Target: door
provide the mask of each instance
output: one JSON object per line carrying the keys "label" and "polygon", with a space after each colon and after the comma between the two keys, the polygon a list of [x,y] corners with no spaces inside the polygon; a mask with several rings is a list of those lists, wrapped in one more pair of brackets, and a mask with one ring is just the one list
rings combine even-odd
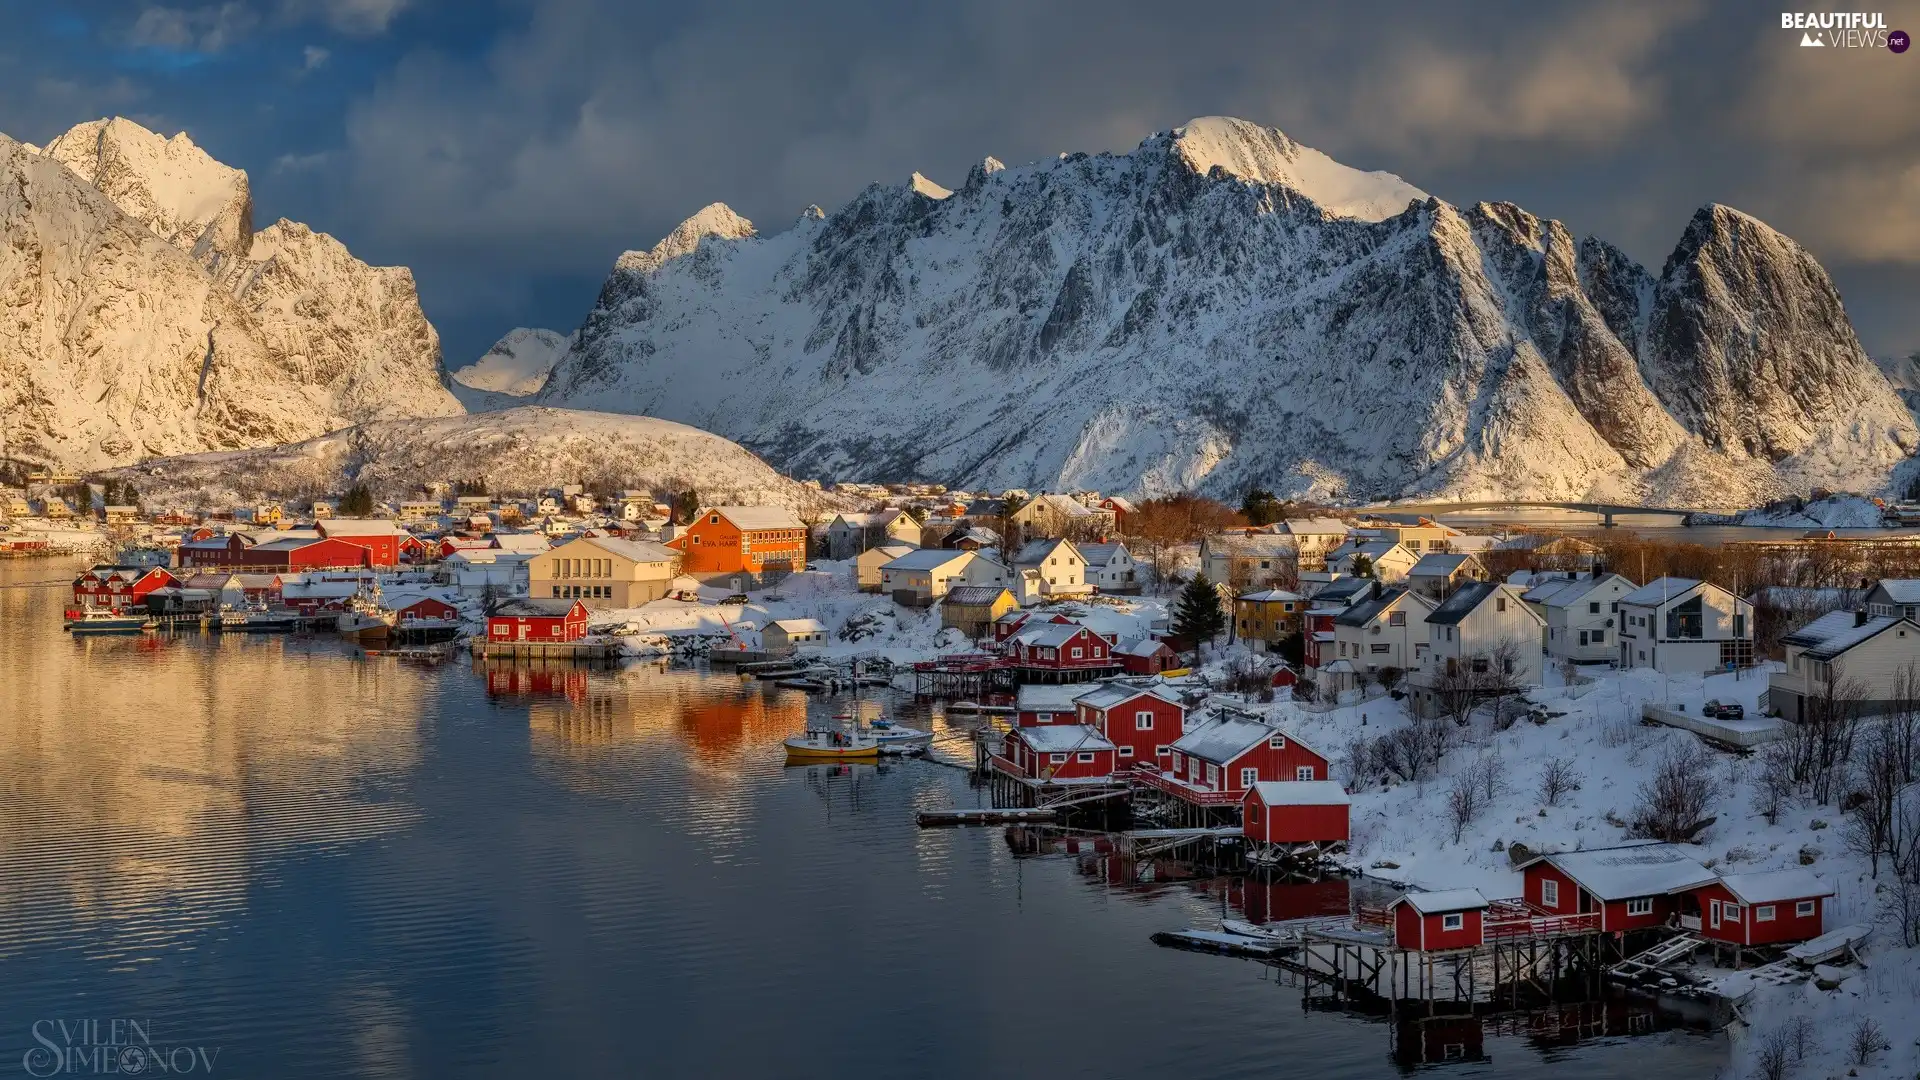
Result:
{"label": "door", "polygon": [[523,642],[527,640],[529,635],[529,625],[524,621],[517,623],[518,629],[518,640]]}

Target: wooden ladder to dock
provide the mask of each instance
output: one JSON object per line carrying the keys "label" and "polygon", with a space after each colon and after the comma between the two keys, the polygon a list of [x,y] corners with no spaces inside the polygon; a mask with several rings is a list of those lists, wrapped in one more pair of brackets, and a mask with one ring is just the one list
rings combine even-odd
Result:
{"label": "wooden ladder to dock", "polygon": [[1682,931],[1656,945],[1620,962],[1610,969],[1610,974],[1616,978],[1634,980],[1646,977],[1688,956],[1707,943],[1690,931]]}

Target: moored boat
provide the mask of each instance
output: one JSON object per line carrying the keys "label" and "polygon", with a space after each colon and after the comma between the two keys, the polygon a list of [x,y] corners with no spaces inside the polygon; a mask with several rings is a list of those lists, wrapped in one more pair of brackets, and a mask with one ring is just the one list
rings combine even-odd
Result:
{"label": "moored boat", "polygon": [[91,608],[76,612],[70,612],[64,628],[71,634],[137,633],[149,627],[150,620],[146,615],[118,613],[104,608]]}
{"label": "moored boat", "polygon": [[931,743],[933,736],[932,732],[900,725],[884,717],[871,721],[868,725],[868,731],[878,743],[883,753],[916,753],[924,751]]}
{"label": "moored boat", "polygon": [[392,633],[398,620],[397,613],[381,605],[378,585],[370,591],[362,590],[349,599],[345,609],[336,619],[336,628],[341,636],[360,644],[384,643]]}
{"label": "moored boat", "polygon": [[872,735],[856,730],[848,730],[837,725],[810,725],[803,734],[786,738],[784,744],[788,760],[875,760],[880,754],[880,744]]}

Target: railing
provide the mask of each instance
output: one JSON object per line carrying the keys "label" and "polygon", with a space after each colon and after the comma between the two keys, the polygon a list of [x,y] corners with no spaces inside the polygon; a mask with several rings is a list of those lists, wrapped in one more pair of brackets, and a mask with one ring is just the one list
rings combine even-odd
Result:
{"label": "railing", "polygon": [[1238,805],[1243,797],[1241,793],[1203,789],[1146,765],[1136,765],[1132,775],[1133,779],[1185,801],[1199,805]]}
{"label": "railing", "polygon": [[1483,930],[1483,938],[1487,940],[1500,940],[1528,937],[1547,937],[1594,933],[1600,930],[1600,916],[1598,912],[1563,916],[1530,916],[1509,920],[1496,920],[1491,918],[1491,908]]}

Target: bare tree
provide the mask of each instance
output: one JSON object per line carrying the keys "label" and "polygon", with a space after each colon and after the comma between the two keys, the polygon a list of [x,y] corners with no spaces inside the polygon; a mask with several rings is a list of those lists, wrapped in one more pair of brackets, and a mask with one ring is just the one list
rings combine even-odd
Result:
{"label": "bare tree", "polygon": [[1849,1043],[1849,1058],[1854,1065],[1863,1067],[1871,1064],[1874,1055],[1891,1047],[1880,1027],[1870,1016],[1862,1016],[1851,1031]]}
{"label": "bare tree", "polygon": [[1558,806],[1562,798],[1581,787],[1582,778],[1572,759],[1555,757],[1546,763],[1539,784],[1539,798],[1543,805],[1550,807]]}
{"label": "bare tree", "polygon": [[1826,679],[1814,678],[1816,693],[1806,698],[1802,721],[1789,725],[1787,740],[1793,777],[1813,803],[1828,804],[1838,795],[1851,763],[1866,692],[1865,684],[1845,677],[1843,665],[1833,664],[1825,670]]}
{"label": "bare tree", "polygon": [[1868,858],[1872,876],[1877,880],[1882,856],[1892,854],[1896,815],[1905,784],[1901,771],[1899,735],[1891,724],[1883,723],[1874,727],[1866,737],[1849,796],[1850,803],[1844,833],[1848,851]]}
{"label": "bare tree", "polygon": [[1792,753],[1786,742],[1769,743],[1762,749],[1760,769],[1756,779],[1757,807],[1770,825],[1777,824],[1781,814],[1794,800],[1800,788],[1793,774]]}
{"label": "bare tree", "polygon": [[1688,740],[1672,748],[1663,756],[1652,777],[1642,784],[1639,794],[1640,802],[1636,812],[1636,826],[1643,835],[1670,842],[1690,839],[1704,819],[1720,789],[1710,755],[1698,742]]}
{"label": "bare tree", "polygon": [[1448,791],[1446,803],[1449,821],[1452,826],[1454,843],[1461,842],[1465,828],[1478,817],[1482,804],[1482,793],[1476,768],[1469,768],[1456,776]]}

